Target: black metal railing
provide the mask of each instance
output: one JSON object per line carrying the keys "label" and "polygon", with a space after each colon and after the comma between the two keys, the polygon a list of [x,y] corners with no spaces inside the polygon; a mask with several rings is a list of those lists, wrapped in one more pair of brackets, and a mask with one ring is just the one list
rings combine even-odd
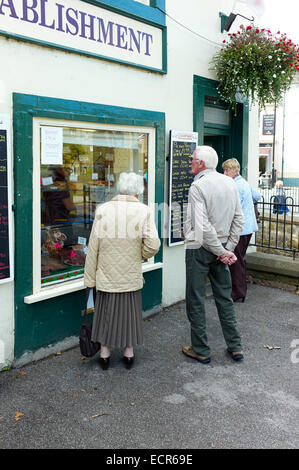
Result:
{"label": "black metal railing", "polygon": [[295,204],[293,198],[288,196],[282,204],[275,195],[271,195],[269,201],[265,201],[263,196],[257,205],[260,219],[259,229],[252,238],[250,245],[258,247],[262,251],[272,252],[272,251],[287,255],[292,255],[294,260],[298,256],[299,250],[298,244],[299,222],[299,217],[295,215],[299,213],[299,204]]}

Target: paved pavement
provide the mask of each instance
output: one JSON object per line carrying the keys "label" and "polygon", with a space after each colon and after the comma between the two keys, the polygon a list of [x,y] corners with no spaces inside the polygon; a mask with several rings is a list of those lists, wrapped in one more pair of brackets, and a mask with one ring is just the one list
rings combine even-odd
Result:
{"label": "paved pavement", "polygon": [[[108,371],[101,371],[96,359],[82,360],[78,347],[16,369],[0,373],[0,449],[13,449],[85,448],[92,449],[164,449],[299,448],[299,296],[282,290],[249,284],[248,298],[244,304],[236,303],[237,318],[244,343],[245,361],[237,364],[227,355],[213,299],[207,299],[207,327],[213,361],[208,365],[202,365],[180,353],[182,345],[189,344],[190,332],[183,302],[165,309],[162,313],[145,321],[145,345],[136,349],[136,366],[128,372],[120,362],[121,350],[113,350],[112,365]],[[274,346],[281,349],[270,349]]]}

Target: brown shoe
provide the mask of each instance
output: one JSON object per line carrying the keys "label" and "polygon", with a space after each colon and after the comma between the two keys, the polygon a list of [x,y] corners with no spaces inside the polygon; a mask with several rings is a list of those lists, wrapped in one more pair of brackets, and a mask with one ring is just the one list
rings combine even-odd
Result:
{"label": "brown shoe", "polygon": [[193,346],[183,346],[182,350],[183,354],[196,360],[201,363],[206,364],[210,363],[211,359],[210,357],[200,356],[196,354],[192,347]]}

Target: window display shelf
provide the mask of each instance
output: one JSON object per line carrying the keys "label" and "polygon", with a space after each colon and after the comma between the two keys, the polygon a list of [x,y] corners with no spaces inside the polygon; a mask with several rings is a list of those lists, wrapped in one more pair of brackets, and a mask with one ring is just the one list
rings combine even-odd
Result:
{"label": "window display shelf", "polygon": [[[55,286],[48,287],[41,290],[40,292],[24,297],[24,303],[29,304],[39,302],[44,300],[71,293],[76,291],[85,289],[83,277],[73,281],[68,281]],[[163,268],[163,263],[153,263],[147,262],[142,265],[142,271],[143,273]]]}

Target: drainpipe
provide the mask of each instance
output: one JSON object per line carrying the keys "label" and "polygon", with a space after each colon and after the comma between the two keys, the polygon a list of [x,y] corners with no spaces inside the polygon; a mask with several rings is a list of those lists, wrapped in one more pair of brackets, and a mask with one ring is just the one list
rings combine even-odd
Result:
{"label": "drainpipe", "polygon": [[274,122],[273,139],[272,156],[272,182],[271,187],[273,188],[274,186],[275,167],[274,169],[275,162],[275,147],[276,129],[276,104],[275,102],[274,115]]}
{"label": "drainpipe", "polygon": [[283,110],[283,129],[282,146],[282,161],[281,174],[281,178],[284,183],[284,158],[285,140],[285,102],[286,92],[284,93]]}

